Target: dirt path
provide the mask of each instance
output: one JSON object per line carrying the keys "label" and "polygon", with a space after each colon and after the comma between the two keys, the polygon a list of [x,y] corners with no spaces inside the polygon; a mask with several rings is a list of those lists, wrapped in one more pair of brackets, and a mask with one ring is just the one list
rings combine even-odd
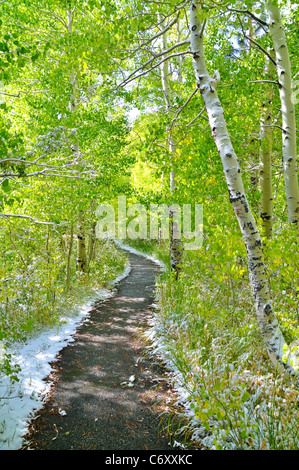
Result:
{"label": "dirt path", "polygon": [[51,395],[43,408],[31,422],[24,449],[49,450],[140,450],[171,449],[168,438],[159,432],[160,415],[172,392],[163,378],[163,371],[146,356],[146,350],[141,334],[151,314],[155,276],[159,270],[151,261],[130,253],[129,258],[132,268],[130,275],[119,283],[116,294],[106,301],[96,303],[91,312],[90,321],[81,325],[74,337],[75,341],[62,350],[55,365],[55,380]]}

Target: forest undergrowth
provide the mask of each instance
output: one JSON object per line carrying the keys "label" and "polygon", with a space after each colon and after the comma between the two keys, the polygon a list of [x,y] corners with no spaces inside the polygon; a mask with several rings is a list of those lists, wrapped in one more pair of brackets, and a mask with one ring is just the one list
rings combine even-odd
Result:
{"label": "forest undergrowth", "polygon": [[[228,239],[225,227],[217,226],[206,233],[202,249],[195,251],[185,251],[183,268],[177,281],[168,268],[157,278],[157,307],[151,329],[147,333],[153,353],[161,357],[167,366],[176,394],[178,408],[187,420],[178,432],[184,447],[196,445],[200,448],[223,450],[290,450],[299,448],[299,422],[298,391],[287,376],[278,375],[274,369],[266,351],[255,316],[254,306],[248,280],[245,249],[241,237],[236,230]],[[298,288],[295,283],[299,260],[296,249],[297,237],[287,225],[280,224],[271,240],[265,241],[264,250],[274,307],[284,334],[288,341],[294,341],[298,336]],[[167,264],[168,256],[168,246],[165,242],[159,243],[139,240],[134,242],[134,247],[156,256]],[[182,436],[187,434],[192,438],[187,442]],[[287,247],[282,241],[288,239]],[[294,244],[294,251],[289,249]]]}
{"label": "forest undergrowth", "polygon": [[[27,250],[27,259],[23,259],[23,263],[7,263],[8,268],[4,273],[5,263],[2,268],[2,281],[0,287],[0,374],[9,375],[12,380],[18,380],[19,365],[12,365],[11,355],[5,350],[15,342],[25,341],[41,332],[43,329],[55,326],[67,321],[67,318],[76,312],[76,307],[86,303],[104,288],[111,288],[111,282],[124,271],[127,263],[127,256],[114,245],[112,241],[96,240],[96,254],[90,262],[88,272],[83,273],[76,270],[76,253],[72,254],[70,262],[70,277],[68,285],[66,285],[66,262],[63,250],[58,250],[52,253],[50,259],[45,259],[45,253]],[[16,256],[16,252],[7,252],[5,257]]]}

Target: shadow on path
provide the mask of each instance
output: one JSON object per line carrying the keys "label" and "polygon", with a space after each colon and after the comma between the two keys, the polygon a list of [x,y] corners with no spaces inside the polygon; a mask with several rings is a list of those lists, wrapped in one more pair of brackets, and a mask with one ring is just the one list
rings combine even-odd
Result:
{"label": "shadow on path", "polygon": [[129,276],[120,282],[113,297],[105,301],[96,303],[90,313],[89,321],[81,325],[74,336],[75,341],[62,350],[53,366],[55,370],[54,385],[50,397],[43,407],[31,421],[23,449],[49,450],[140,450],[171,449],[168,438],[158,431],[161,413],[172,392],[163,377],[163,371],[147,357],[141,332],[147,325],[150,317],[156,276],[159,270],[151,261],[133,254],[128,254],[132,269]]}

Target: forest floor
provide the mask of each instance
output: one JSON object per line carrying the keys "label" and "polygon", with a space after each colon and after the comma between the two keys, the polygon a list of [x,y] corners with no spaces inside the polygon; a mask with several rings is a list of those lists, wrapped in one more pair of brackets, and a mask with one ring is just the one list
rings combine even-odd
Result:
{"label": "forest floor", "polygon": [[51,375],[52,386],[50,396],[43,406],[30,421],[29,432],[24,438],[23,450],[137,450],[172,449],[169,437],[161,426],[161,415],[167,411],[167,404],[173,401],[173,393],[164,373],[163,365],[150,356],[142,333],[149,324],[154,300],[155,277],[159,269],[149,259],[129,253],[131,268],[130,274],[118,284],[115,295],[105,301],[96,302],[90,313],[89,320],[79,327],[74,336],[74,341],[65,347],[59,354],[58,360],[53,364],[55,373]]}

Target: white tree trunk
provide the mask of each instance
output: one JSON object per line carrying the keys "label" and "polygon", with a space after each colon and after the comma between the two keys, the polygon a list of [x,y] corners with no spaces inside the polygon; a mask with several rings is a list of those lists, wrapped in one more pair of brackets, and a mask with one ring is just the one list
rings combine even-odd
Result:
{"label": "white tree trunk", "polygon": [[215,88],[220,78],[217,72],[215,78],[210,77],[206,67],[204,54],[202,24],[200,19],[201,7],[201,0],[192,0],[190,10],[191,48],[193,56],[193,64],[196,80],[205,104],[213,137],[215,141],[223,166],[229,193],[229,197],[239,223],[247,251],[248,258],[249,278],[255,302],[257,320],[269,355],[275,367],[281,372],[285,370],[292,376],[296,376],[298,365],[296,358],[291,352],[285,341],[272,308],[265,267],[260,236],[245,193],[239,164],[226,125],[223,109]]}
{"label": "white tree trunk", "polygon": [[[260,217],[262,221],[263,236],[270,238],[272,233],[273,218],[272,203],[273,199],[272,194],[272,143],[273,139],[272,116],[272,109],[273,89],[270,85],[265,94],[265,99],[263,103],[263,112],[260,125],[260,139],[261,143],[260,156],[260,179],[259,177],[261,195],[260,202]],[[265,70],[268,79],[272,79],[274,64],[267,58]],[[273,51],[269,51],[269,55],[273,56]]]}
{"label": "white tree trunk", "polygon": [[276,58],[276,63],[279,85],[279,91],[281,103],[282,120],[283,158],[285,186],[288,214],[288,222],[298,224],[299,220],[299,193],[297,171],[296,138],[296,132],[295,109],[293,97],[291,68],[287,43],[281,20],[280,11],[270,0],[266,0],[266,5],[269,18],[269,27],[273,42]]}

